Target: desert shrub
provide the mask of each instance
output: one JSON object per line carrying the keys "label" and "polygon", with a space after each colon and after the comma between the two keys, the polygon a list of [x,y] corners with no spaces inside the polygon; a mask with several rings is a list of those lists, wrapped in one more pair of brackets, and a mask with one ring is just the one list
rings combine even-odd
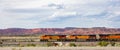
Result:
{"label": "desert shrub", "polygon": [[76,47],[76,44],[74,43],[70,43],[69,46],[72,47]]}
{"label": "desert shrub", "polygon": [[19,47],[24,47],[24,45],[20,44],[19,43]]}
{"label": "desert shrub", "polygon": [[78,45],[76,46],[83,46],[80,44]]}
{"label": "desert shrub", "polygon": [[53,46],[53,43],[49,42],[46,44],[49,48],[49,46]]}
{"label": "desert shrub", "polygon": [[115,42],[110,42],[111,46],[115,46]]}
{"label": "desert shrub", "polygon": [[33,44],[27,44],[27,46],[33,46],[33,47],[37,45]]}
{"label": "desert shrub", "polygon": [[116,43],[116,46],[120,47],[120,43]]}
{"label": "desert shrub", "polygon": [[107,46],[109,43],[105,41],[102,41],[98,43],[98,45],[103,46]]}
{"label": "desert shrub", "polygon": [[3,43],[1,42],[0,42],[1,45]]}

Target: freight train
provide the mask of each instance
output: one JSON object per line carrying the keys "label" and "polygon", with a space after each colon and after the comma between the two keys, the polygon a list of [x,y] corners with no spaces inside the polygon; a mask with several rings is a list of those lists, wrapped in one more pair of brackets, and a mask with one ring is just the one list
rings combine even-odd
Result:
{"label": "freight train", "polygon": [[94,35],[41,35],[40,37],[40,41],[45,42],[51,41],[49,42],[58,41],[67,41],[65,42],[70,41],[78,42],[83,41],[120,41],[120,34],[98,34]]}

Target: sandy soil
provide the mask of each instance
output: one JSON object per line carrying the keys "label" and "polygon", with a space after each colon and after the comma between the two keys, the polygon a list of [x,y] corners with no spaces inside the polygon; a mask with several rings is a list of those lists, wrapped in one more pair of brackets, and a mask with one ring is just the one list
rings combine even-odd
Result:
{"label": "sandy soil", "polygon": [[120,47],[0,47],[0,50],[120,50]]}

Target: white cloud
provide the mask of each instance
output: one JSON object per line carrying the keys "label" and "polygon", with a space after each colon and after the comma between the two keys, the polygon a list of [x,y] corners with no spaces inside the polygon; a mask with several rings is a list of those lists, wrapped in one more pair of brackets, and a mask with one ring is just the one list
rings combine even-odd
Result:
{"label": "white cloud", "polygon": [[[113,25],[108,25],[113,23],[109,21],[111,20],[109,19],[115,18],[115,17],[120,15],[120,3],[119,5],[120,1],[118,0],[0,0],[0,23],[2,28],[13,27],[23,27],[30,28],[39,27],[43,27],[40,25],[45,25],[47,24],[43,24],[47,21],[49,22],[51,20],[55,20],[59,18],[63,18],[63,19],[60,19],[64,21],[64,22],[60,21],[56,21],[59,23],[63,23],[66,22],[66,26],[69,26],[70,23],[74,23],[74,21],[76,26],[81,26],[85,25],[87,26],[85,27],[90,26],[96,26],[100,25],[105,26],[113,27]],[[79,22],[83,22],[83,25],[79,25],[79,23],[75,21],[76,19],[76,17]],[[74,18],[70,20],[68,19],[69,20],[64,19],[64,18],[69,17],[71,18],[71,16],[73,16],[72,18]],[[95,22],[91,21],[94,22],[90,24],[88,21],[90,20],[94,20],[95,18]],[[49,6],[50,4],[54,4],[53,6]],[[61,25],[61,27],[65,26],[63,25],[65,24]],[[90,25],[86,25],[86,24],[88,24]],[[58,26],[57,24],[56,26]],[[53,27],[55,27],[54,25]],[[107,14],[104,14],[105,13]],[[103,19],[100,19],[101,18]],[[104,22],[106,23],[103,23]],[[72,24],[71,25],[72,27]],[[59,26],[60,28],[60,25]]]}
{"label": "white cloud", "polygon": [[50,18],[54,19],[53,18],[63,17],[67,17],[77,15],[77,12],[72,12],[62,11],[58,11],[56,12],[51,16],[48,18],[52,19]]}

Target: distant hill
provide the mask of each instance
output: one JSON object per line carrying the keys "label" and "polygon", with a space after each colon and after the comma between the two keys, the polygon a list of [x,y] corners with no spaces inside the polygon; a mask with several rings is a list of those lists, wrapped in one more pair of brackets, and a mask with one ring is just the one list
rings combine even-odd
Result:
{"label": "distant hill", "polygon": [[86,28],[81,28],[71,27],[67,27],[65,28],[39,28],[31,29],[17,28],[12,28],[4,29],[0,29],[0,35],[28,35],[33,34],[31,35],[38,34],[54,34],[52,35],[57,34],[61,35],[68,34],[74,34],[75,35],[80,34],[78,35],[85,34],[120,34],[120,28],[112,28],[100,27]]}

